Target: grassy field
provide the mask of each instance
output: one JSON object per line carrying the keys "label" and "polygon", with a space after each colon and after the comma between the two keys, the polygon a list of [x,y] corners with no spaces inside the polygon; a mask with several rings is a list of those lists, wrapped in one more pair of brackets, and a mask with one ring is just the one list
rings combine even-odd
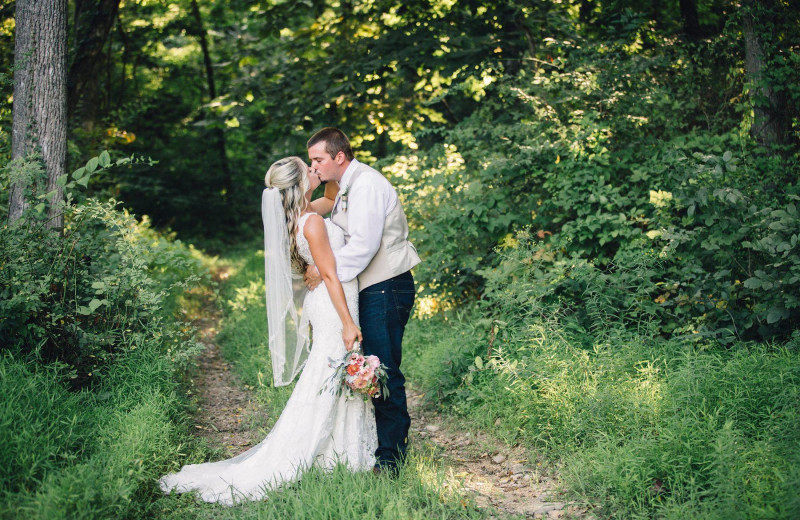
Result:
{"label": "grassy field", "polygon": [[151,345],[131,352],[117,361],[93,391],[70,392],[55,368],[22,361],[8,355],[0,357],[0,393],[3,397],[0,412],[0,459],[3,463],[0,517],[9,519],[24,518],[58,519],[140,518],[152,515],[151,498],[155,489],[155,480],[171,461],[184,457],[193,444],[188,434],[189,424],[184,411],[184,399],[175,377],[175,365],[161,348]]}

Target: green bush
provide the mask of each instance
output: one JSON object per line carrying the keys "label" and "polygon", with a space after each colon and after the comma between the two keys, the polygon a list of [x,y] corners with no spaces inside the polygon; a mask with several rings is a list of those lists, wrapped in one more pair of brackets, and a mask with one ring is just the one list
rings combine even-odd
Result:
{"label": "green bush", "polygon": [[800,167],[799,156],[783,159],[760,156],[757,152],[739,157],[729,151],[712,153],[695,153],[690,157],[674,153],[664,158],[672,181],[650,197],[658,211],[649,225],[654,248],[659,248],[664,264],[659,299],[665,312],[664,329],[685,333],[696,331],[729,344],[733,339],[786,338],[800,325],[800,257],[797,244],[800,234],[800,216],[797,211],[798,187],[794,182],[778,187],[776,182],[789,171],[797,171]]}
{"label": "green bush", "polygon": [[692,335],[718,341],[787,339],[797,327],[800,258],[796,252],[800,227],[796,212],[797,183],[800,161],[796,144],[777,149],[763,149],[741,131],[748,124],[718,92],[695,93],[697,78],[721,73],[714,53],[734,54],[728,34],[698,45],[682,45],[653,31],[644,18],[622,15],[618,32],[601,41],[547,40],[552,62],[489,77],[479,106],[470,116],[437,133],[441,141],[414,154],[396,157],[384,170],[396,177],[411,222],[412,238],[426,257],[415,273],[424,294],[457,303],[483,298],[496,268],[508,273],[504,250],[528,237],[546,245],[533,277],[553,291],[542,302],[574,314],[581,327],[590,327],[591,305],[623,323],[639,325],[644,318],[657,322],[661,333],[668,336]]}
{"label": "green bush", "polygon": [[[64,207],[64,230],[61,234],[47,228],[44,206],[38,205],[30,208],[19,221],[3,227],[0,234],[0,342],[4,349],[49,363],[61,363],[76,388],[97,379],[116,356],[138,347],[153,336],[175,344],[177,352],[189,340],[180,328],[164,325],[174,298],[199,279],[200,265],[190,250],[151,231],[146,220],[139,222],[125,212],[117,210],[115,201],[101,202],[90,198],[79,204],[71,204],[69,198]],[[35,171],[35,158],[26,167]]]}

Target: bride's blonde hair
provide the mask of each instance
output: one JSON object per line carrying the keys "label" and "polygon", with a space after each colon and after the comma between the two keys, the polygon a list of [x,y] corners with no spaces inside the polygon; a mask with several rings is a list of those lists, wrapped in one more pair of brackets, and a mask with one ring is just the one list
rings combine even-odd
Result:
{"label": "bride's blonde hair", "polygon": [[300,214],[305,209],[306,203],[305,194],[310,187],[307,175],[308,167],[302,159],[296,156],[291,156],[279,160],[272,164],[265,175],[265,184],[267,188],[276,188],[280,193],[286,218],[286,223],[290,247],[290,256],[292,268],[299,273],[303,273],[308,265],[298,252],[296,239]]}

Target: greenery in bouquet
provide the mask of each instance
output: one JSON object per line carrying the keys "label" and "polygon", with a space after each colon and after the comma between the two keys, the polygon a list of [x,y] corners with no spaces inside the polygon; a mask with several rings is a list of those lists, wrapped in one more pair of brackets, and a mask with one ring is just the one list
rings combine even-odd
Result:
{"label": "greenery in bouquet", "polygon": [[359,343],[355,343],[354,348],[346,353],[341,360],[330,359],[330,366],[334,368],[334,372],[326,382],[323,390],[330,387],[332,392],[338,396],[344,391],[351,395],[357,394],[362,396],[365,400],[369,398],[388,397],[389,393],[387,384],[388,376],[385,366],[376,355],[364,355]]}

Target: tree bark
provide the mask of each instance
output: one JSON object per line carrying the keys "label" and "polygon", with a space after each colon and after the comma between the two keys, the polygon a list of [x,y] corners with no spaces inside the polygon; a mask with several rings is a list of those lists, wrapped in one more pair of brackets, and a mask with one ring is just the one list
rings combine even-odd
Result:
{"label": "tree bark", "polygon": [[82,122],[92,125],[96,119],[99,102],[99,85],[102,64],[106,54],[104,50],[111,30],[117,17],[120,0],[95,0],[88,7],[85,1],[76,2],[75,23],[75,53],[68,75],[68,114],[71,119],[76,112],[79,102],[83,100]]}
{"label": "tree bark", "polygon": [[[196,27],[196,32],[199,39],[203,56],[210,101],[213,101],[217,96],[212,63],[209,50],[206,31],[204,27],[200,11],[196,0],[191,0],[191,8]],[[231,197],[233,185],[227,155],[225,138],[223,130],[216,126],[212,131],[220,162],[220,166],[222,173],[222,188],[227,197]]]}
{"label": "tree bark", "polygon": [[766,56],[762,39],[756,31],[756,27],[760,26],[754,18],[753,6],[750,2],[750,10],[743,15],[743,28],[745,47],[745,68],[751,86],[749,94],[753,103],[754,119],[750,129],[751,136],[764,145],[779,145],[785,142],[789,134],[790,124],[785,97],[777,93],[764,77],[764,73],[766,69]]}
{"label": "tree bark", "polygon": [[[12,140],[12,159],[22,158],[33,152],[40,152],[47,174],[46,194],[55,191],[48,210],[50,227],[62,228],[63,217],[57,203],[63,199],[63,190],[56,183],[57,178],[65,173],[66,162],[67,108],[66,98],[67,58],[67,0],[17,0],[16,8],[15,59]],[[25,201],[26,186],[18,184],[11,187],[9,217],[11,222],[19,219],[26,205],[32,201]]]}
{"label": "tree bark", "polygon": [[119,109],[122,105],[125,93],[128,61],[130,52],[130,43],[118,11],[117,14],[117,31],[123,46],[123,51],[121,61],[121,75],[116,103],[116,108]]}
{"label": "tree bark", "polygon": [[579,21],[584,24],[588,24],[591,23],[591,17],[594,7],[591,0],[581,0],[579,10]]}
{"label": "tree bark", "polygon": [[688,38],[693,41],[697,40],[702,36],[697,7],[696,0],[679,0],[679,6],[684,25],[684,30]]}
{"label": "tree bark", "polygon": [[660,29],[663,28],[662,17],[662,7],[661,0],[651,0],[650,5],[650,16],[651,20],[655,22],[655,26]]}

